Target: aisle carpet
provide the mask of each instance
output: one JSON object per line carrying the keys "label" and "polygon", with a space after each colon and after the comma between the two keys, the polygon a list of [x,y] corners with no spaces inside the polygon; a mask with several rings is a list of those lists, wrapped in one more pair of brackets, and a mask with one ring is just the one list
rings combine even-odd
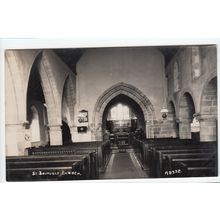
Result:
{"label": "aisle carpet", "polygon": [[101,179],[129,179],[142,178],[146,178],[148,177],[147,173],[143,170],[142,169],[133,151],[126,150],[128,151],[120,152],[116,152],[112,154],[105,172],[102,176],[101,174]]}

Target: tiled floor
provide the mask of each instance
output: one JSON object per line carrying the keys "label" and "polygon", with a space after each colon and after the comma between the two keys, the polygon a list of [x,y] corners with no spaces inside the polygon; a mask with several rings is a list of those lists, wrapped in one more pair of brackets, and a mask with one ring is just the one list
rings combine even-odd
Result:
{"label": "tiled floor", "polygon": [[148,177],[147,173],[143,170],[142,169],[135,155],[132,151],[126,150],[128,151],[122,152],[116,152],[112,154],[105,172],[101,178],[102,179],[129,179],[142,178],[146,178]]}

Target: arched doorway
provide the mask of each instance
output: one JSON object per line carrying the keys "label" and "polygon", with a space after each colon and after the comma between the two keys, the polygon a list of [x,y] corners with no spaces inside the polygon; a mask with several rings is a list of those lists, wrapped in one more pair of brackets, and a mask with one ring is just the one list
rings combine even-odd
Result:
{"label": "arched doorway", "polygon": [[191,124],[193,121],[194,116],[195,112],[195,108],[193,99],[189,92],[185,92],[182,96],[180,100],[179,109],[179,116],[180,120],[179,127],[179,135],[180,139],[190,139],[192,138],[191,129]]}
{"label": "arched doorway", "polygon": [[201,141],[216,141],[217,137],[217,77],[215,77],[209,81],[205,86],[203,92],[201,100],[201,113],[200,126],[201,128],[200,133],[200,137]]}
{"label": "arched doorway", "polygon": [[154,131],[153,126],[155,117],[155,113],[154,108],[152,104],[148,98],[138,89],[131,85],[122,82],[113,86],[104,92],[99,98],[96,103],[94,111],[93,123],[94,127],[94,140],[103,140],[103,137],[107,116],[106,112],[109,110],[110,106],[112,106],[120,101],[125,104],[129,106],[131,109],[135,109],[137,116],[142,115],[142,124],[141,124],[144,128],[144,132],[147,138],[154,138]]}

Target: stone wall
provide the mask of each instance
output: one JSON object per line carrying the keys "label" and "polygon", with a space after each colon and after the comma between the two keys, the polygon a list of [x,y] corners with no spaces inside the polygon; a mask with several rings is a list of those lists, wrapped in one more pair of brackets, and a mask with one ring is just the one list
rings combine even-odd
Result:
{"label": "stone wall", "polygon": [[[93,119],[95,113],[95,105],[100,96],[105,93],[105,91],[121,82],[122,83],[133,86],[141,91],[150,101],[155,111],[155,116],[157,120],[161,118],[161,114],[160,111],[163,106],[164,100],[164,96],[166,96],[166,80],[164,72],[164,58],[159,50],[152,48],[102,48],[98,49],[89,49],[85,51],[77,65],[77,101],[75,111],[76,113],[83,109],[88,110],[89,116],[89,124],[84,124],[92,128],[83,136],[76,133],[75,134],[76,139],[80,141],[87,141],[94,140],[93,131],[94,128]],[[78,126],[83,125],[78,123],[76,115],[75,124]],[[150,125],[152,130],[154,128]],[[147,118],[145,118],[146,122]]]}
{"label": "stone wall", "polygon": [[[170,62],[166,68],[166,73],[168,80],[168,100],[172,100],[174,102],[177,120],[181,123],[179,124],[180,130],[180,135],[182,138],[191,137],[183,134],[189,133],[190,125],[191,121],[186,121],[181,119],[184,118],[183,108],[181,106],[182,102],[181,101],[183,97],[186,93],[190,94],[195,108],[196,115],[201,115],[200,118],[204,118],[204,109],[207,108],[208,112],[211,108],[216,113],[217,111],[216,101],[216,97],[217,91],[211,91],[215,94],[215,98],[207,97],[204,98],[203,93],[206,88],[207,83],[217,76],[217,50],[215,45],[212,46],[186,47],[181,48]],[[179,91],[174,91],[174,64],[176,61],[179,65],[180,81],[180,87]],[[200,138],[202,140],[216,140],[216,137],[212,136],[212,138],[204,138],[205,129],[205,125],[201,119],[200,129],[201,127]],[[212,123],[214,128],[210,128],[210,133],[216,134],[216,124]],[[185,114],[190,114],[191,120],[193,117],[193,113],[186,110],[188,112]],[[216,122],[217,116],[215,113],[215,116],[212,115],[211,117]],[[214,100],[208,100],[209,98]],[[206,107],[201,107],[205,105]]]}

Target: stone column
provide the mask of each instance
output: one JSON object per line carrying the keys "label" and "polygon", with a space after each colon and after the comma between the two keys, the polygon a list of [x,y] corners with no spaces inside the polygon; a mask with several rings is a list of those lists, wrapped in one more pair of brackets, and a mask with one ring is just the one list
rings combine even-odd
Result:
{"label": "stone column", "polygon": [[17,124],[6,124],[6,137],[5,135],[6,141],[6,155],[9,156],[20,156],[25,155],[25,151],[24,153],[26,147],[30,147],[31,146],[30,137],[30,131],[25,129],[26,123],[19,123]]}
{"label": "stone column", "polygon": [[182,139],[191,139],[191,131],[190,122],[187,120],[183,120],[179,121],[179,138]]}
{"label": "stone column", "polygon": [[97,126],[96,124],[95,131],[95,135],[96,141],[102,141],[103,140],[102,133],[102,125],[100,122]]}
{"label": "stone column", "polygon": [[72,142],[77,142],[78,138],[77,126],[72,125],[71,127],[70,125],[70,129],[71,137]]}
{"label": "stone column", "polygon": [[146,131],[146,138],[154,138],[154,126],[152,121],[151,120],[147,120],[145,121]]}
{"label": "stone column", "polygon": [[217,117],[213,115],[201,115],[200,118],[200,141],[216,141],[217,139]]}
{"label": "stone column", "polygon": [[51,146],[56,145],[62,145],[62,134],[61,125],[48,125],[49,129],[50,144]]}

